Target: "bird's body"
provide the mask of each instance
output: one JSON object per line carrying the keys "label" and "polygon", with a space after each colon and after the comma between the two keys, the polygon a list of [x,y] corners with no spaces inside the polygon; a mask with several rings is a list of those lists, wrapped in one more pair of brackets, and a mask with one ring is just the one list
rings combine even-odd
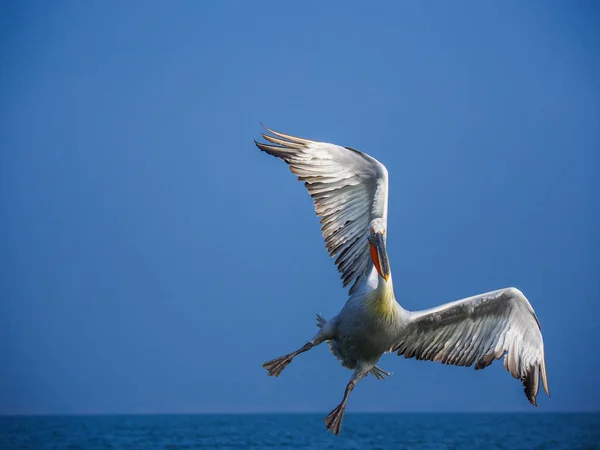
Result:
{"label": "bird's body", "polygon": [[263,134],[263,138],[276,145],[255,143],[260,149],[285,161],[307,188],[313,199],[327,248],[342,275],[344,286],[351,285],[348,299],[339,313],[328,321],[317,315],[318,333],[299,350],[263,364],[271,376],[278,376],[294,357],[325,341],[329,343],[332,353],[347,368],[354,371],[341,402],[325,419],[328,429],[339,435],[348,397],[358,381],[370,374],[379,379],[391,375],[376,365],[384,353],[393,352],[406,357],[440,362],[446,364],[484,368],[504,355],[504,367],[516,378],[522,380],[527,398],[535,406],[540,377],[548,394],[543,342],[539,322],[531,305],[517,288],[506,288],[455,301],[428,310],[411,312],[404,309],[396,300],[386,248],[388,193],[388,176],[386,168],[372,157],[353,149],[296,137],[268,130],[275,136]]}
{"label": "bird's body", "polygon": [[327,329],[335,338],[329,341],[332,352],[341,362],[344,367],[355,370],[358,361],[375,365],[384,353],[391,351],[396,342],[403,320],[406,320],[406,313],[394,299],[391,282],[379,283],[377,271],[373,268],[372,272],[365,282],[349,298],[340,312],[325,325]]}

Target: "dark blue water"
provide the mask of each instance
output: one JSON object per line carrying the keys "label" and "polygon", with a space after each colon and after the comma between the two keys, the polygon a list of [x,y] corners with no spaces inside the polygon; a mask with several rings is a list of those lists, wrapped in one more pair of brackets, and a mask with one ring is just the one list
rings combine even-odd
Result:
{"label": "dark blue water", "polygon": [[299,449],[442,449],[446,448],[463,449],[600,449],[600,414],[346,414],[341,435],[337,437],[325,432],[322,414],[277,415],[175,415],[0,417],[0,449],[211,449],[276,449],[280,448]]}

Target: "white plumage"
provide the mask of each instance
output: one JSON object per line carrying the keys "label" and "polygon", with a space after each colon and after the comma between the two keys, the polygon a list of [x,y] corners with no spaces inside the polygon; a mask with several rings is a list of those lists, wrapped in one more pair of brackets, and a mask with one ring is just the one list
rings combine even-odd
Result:
{"label": "white plumage", "polygon": [[393,352],[406,357],[483,369],[504,355],[504,366],[514,377],[522,381],[527,398],[535,406],[540,376],[545,390],[549,394],[545,365],[543,341],[539,322],[527,298],[517,288],[507,288],[467,298],[426,310],[413,312],[405,310],[395,299],[390,267],[385,246],[387,232],[388,176],[386,168],[375,159],[354,149],[292,136],[267,129],[272,135],[262,134],[269,144],[255,142],[260,149],[283,160],[305,185],[313,199],[327,248],[342,275],[343,286],[350,285],[349,298],[340,312],[328,322],[318,315],[319,332],[299,350],[263,364],[271,376],[278,376],[294,357],[325,341],[344,366],[354,371],[341,403],[324,419],[328,429],[339,435],[348,396],[358,381],[369,374],[382,378],[390,374],[375,365],[384,353]]}

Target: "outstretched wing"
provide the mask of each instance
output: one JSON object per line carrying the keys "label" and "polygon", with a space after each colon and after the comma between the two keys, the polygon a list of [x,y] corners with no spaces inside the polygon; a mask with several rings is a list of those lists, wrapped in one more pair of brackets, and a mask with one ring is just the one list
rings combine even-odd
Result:
{"label": "outstretched wing", "polygon": [[257,147],[269,154],[283,159],[289,166],[291,171],[298,176],[298,181],[303,181],[313,199],[317,215],[321,218],[321,228],[330,257],[336,256],[335,262],[342,276],[344,287],[352,283],[350,294],[354,292],[362,280],[367,276],[372,265],[367,238],[367,230],[372,219],[381,218],[387,223],[388,179],[386,167],[373,158],[356,150],[335,145],[296,137],[266,129],[273,135],[263,134],[264,138],[272,144],[256,143]]}
{"label": "outstretched wing", "polygon": [[406,357],[433,361],[460,366],[470,366],[475,362],[475,370],[483,369],[506,353],[504,360],[504,366],[514,378],[520,379],[525,387],[524,391],[530,402],[535,406],[541,376],[545,392],[549,395],[545,364],[543,341],[539,322],[532,307],[524,295],[517,288],[508,288],[456,301],[427,310],[411,313],[408,324],[402,332],[397,345],[392,350]]}

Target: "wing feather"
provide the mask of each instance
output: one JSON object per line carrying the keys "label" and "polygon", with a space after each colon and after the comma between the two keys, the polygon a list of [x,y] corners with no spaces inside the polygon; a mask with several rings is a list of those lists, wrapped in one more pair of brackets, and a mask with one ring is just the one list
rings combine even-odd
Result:
{"label": "wing feather", "polygon": [[383,219],[387,225],[388,177],[386,168],[375,159],[355,149],[293,136],[265,128],[270,134],[262,133],[263,138],[270,144],[255,142],[258,148],[267,153],[282,159],[288,164],[290,169],[304,184],[312,198],[316,213],[320,218],[321,229],[326,246],[331,257],[336,256],[335,263],[340,271],[344,287],[351,284],[350,295],[354,292],[362,281],[367,277],[372,266],[367,238],[367,230],[371,221],[376,218]]}
{"label": "wing feather", "polygon": [[517,288],[508,288],[452,302],[429,310],[410,313],[407,325],[403,327],[397,343],[392,351],[409,358],[429,360],[460,366],[470,366],[474,364],[476,370],[484,368],[504,355],[504,367],[513,377],[521,380],[526,395],[530,402],[535,406],[540,376],[545,392],[549,395],[548,383],[545,365],[544,347],[539,322],[535,313],[525,296]]}

